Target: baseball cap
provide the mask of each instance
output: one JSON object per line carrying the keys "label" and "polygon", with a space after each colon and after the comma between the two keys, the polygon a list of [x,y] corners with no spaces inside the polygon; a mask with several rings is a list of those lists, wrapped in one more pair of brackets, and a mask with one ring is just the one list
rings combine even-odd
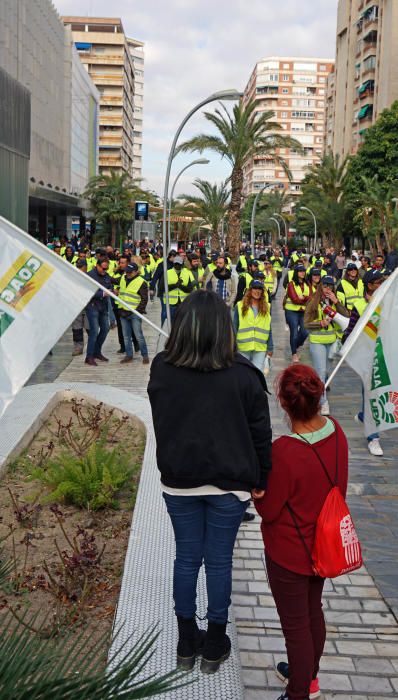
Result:
{"label": "baseball cap", "polygon": [[198,257],[200,256],[195,253],[191,253],[189,256],[190,260],[197,260],[201,259]]}
{"label": "baseball cap", "polygon": [[348,270],[346,271],[352,270],[356,270],[358,269],[356,264],[352,262],[348,263],[346,269]]}
{"label": "baseball cap", "polygon": [[211,259],[214,261],[216,261],[218,259],[219,255],[218,253],[212,253],[211,255]]}
{"label": "baseball cap", "polygon": [[87,267],[87,261],[85,258],[81,258],[76,261],[76,267],[79,268]]}
{"label": "baseball cap", "polygon": [[318,259],[315,262],[315,267],[319,268],[322,267],[322,260]]}
{"label": "baseball cap", "polygon": [[178,255],[174,258],[174,264],[184,265],[184,261],[183,258]]}
{"label": "baseball cap", "polygon": [[262,281],[259,279],[253,279],[250,283],[249,288],[252,289],[259,289],[263,290],[264,289],[264,285]]}
{"label": "baseball cap", "polygon": [[249,264],[252,265],[256,266],[258,267],[259,265],[259,261],[257,260],[251,260]]}
{"label": "baseball cap", "polygon": [[139,268],[137,264],[133,262],[133,263],[128,264],[126,267],[126,271],[129,272],[135,272],[139,270]]}
{"label": "baseball cap", "polygon": [[380,280],[384,278],[384,274],[382,274],[379,270],[373,269],[366,272],[363,278],[363,283],[364,281],[365,286],[370,283]]}
{"label": "baseball cap", "polygon": [[299,263],[294,266],[294,270],[298,272],[299,271],[306,271],[304,264],[300,263]]}
{"label": "baseball cap", "polygon": [[322,283],[322,285],[328,285],[333,286],[335,285],[335,281],[333,277],[329,275],[327,275],[323,277],[321,281]]}
{"label": "baseball cap", "polygon": [[311,276],[319,276],[321,275],[321,271],[320,268],[315,266],[310,269],[309,274]]}

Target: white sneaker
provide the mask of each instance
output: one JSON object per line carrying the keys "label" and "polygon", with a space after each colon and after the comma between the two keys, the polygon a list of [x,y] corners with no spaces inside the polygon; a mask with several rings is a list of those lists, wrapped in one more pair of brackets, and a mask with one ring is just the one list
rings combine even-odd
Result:
{"label": "white sneaker", "polygon": [[299,355],[296,353],[292,355],[292,363],[299,363],[300,361]]}
{"label": "white sneaker", "polygon": [[383,456],[384,453],[380,444],[379,438],[374,438],[374,439],[368,442],[368,448],[370,453],[374,456]]}
{"label": "white sneaker", "polygon": [[325,401],[324,404],[322,404],[320,412],[322,416],[329,416],[330,414],[330,409],[328,401]]}

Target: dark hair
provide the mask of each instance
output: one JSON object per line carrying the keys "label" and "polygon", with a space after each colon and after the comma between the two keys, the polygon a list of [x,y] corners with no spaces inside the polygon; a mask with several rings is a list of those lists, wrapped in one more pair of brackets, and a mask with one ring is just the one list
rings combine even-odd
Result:
{"label": "dark hair", "polygon": [[217,294],[211,291],[197,290],[189,295],[177,310],[165,348],[165,360],[169,363],[179,367],[187,367],[201,371],[207,371],[223,369],[231,366],[236,352],[236,342],[229,308]]}
{"label": "dark hair", "polygon": [[290,419],[294,420],[309,421],[316,415],[319,409],[320,401],[324,391],[324,385],[313,368],[303,364],[293,364],[288,367],[277,377],[275,391],[282,408],[286,411]]}
{"label": "dark hair", "polygon": [[[298,276],[298,270],[294,269],[294,273],[292,277],[292,282],[293,280],[294,284],[298,285],[306,281],[305,278],[304,278],[300,280]],[[303,271],[301,270],[300,270],[301,272]]]}

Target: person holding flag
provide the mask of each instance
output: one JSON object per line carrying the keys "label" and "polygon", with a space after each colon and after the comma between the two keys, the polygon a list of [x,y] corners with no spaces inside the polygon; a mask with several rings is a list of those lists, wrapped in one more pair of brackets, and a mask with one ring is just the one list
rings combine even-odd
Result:
{"label": "person holding flag", "polygon": [[[369,303],[373,295],[384,281],[384,276],[379,270],[373,269],[366,273],[363,279],[364,287],[364,297],[357,301],[354,305],[351,314],[349,324],[343,335],[343,344],[351,334],[360,318],[366,310]],[[369,452],[374,456],[383,456],[383,450],[380,444],[379,432],[373,432],[366,435],[367,439]],[[364,406],[365,396],[364,387],[362,384],[362,409],[356,414],[355,418],[359,423],[364,423]]]}

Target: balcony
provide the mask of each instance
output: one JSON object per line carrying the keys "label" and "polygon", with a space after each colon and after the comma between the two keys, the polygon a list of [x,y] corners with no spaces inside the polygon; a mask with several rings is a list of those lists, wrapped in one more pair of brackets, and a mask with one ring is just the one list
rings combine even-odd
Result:
{"label": "balcony", "polygon": [[368,97],[372,97],[374,95],[374,91],[375,81],[371,79],[370,79],[366,81],[358,88],[358,95],[361,100]]}
{"label": "balcony", "polygon": [[362,123],[366,123],[368,121],[372,121],[373,115],[373,104],[369,104],[364,105],[359,111],[357,116],[358,120]]}

